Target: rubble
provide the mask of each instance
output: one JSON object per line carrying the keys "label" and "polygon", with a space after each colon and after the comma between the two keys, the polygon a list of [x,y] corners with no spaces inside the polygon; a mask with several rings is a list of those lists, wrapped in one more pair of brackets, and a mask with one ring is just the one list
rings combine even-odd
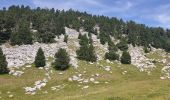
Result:
{"label": "rubble", "polygon": [[100,83],[97,81],[95,81],[95,77],[97,78],[99,75],[98,73],[96,76],[94,75],[90,75],[93,77],[83,77],[83,75],[81,74],[77,74],[79,75],[73,75],[73,76],[68,78],[68,81],[73,82],[73,81],[76,82],[80,83],[83,84],[81,83],[85,84],[90,83],[90,82],[96,84]]}
{"label": "rubble", "polygon": [[170,63],[167,64],[167,65],[162,68],[161,72],[163,75],[163,76],[159,78],[164,79],[170,79]]}
{"label": "rubble", "polygon": [[81,89],[85,89],[89,88],[89,86],[85,86]]}
{"label": "rubble", "polygon": [[22,75],[23,74],[25,73],[22,71],[20,71],[10,70],[9,74],[14,76],[18,76],[18,77]]}
{"label": "rubble", "polygon": [[155,64],[151,62],[154,60],[150,59],[147,59],[149,58],[145,57],[143,50],[143,48],[141,47],[133,47],[131,44],[129,47],[129,52],[131,56],[131,64],[137,67],[138,69],[139,67],[139,70],[143,72],[144,70],[146,72],[151,70],[157,66],[153,65]]}

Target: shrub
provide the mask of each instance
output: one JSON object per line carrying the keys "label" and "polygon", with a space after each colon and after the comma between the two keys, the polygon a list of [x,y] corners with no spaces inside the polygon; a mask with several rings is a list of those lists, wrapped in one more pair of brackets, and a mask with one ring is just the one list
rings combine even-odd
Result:
{"label": "shrub", "polygon": [[119,60],[119,55],[117,54],[113,51],[110,51],[105,54],[105,59],[114,60]]}
{"label": "shrub", "polygon": [[125,51],[128,49],[128,46],[126,42],[120,42],[116,45],[120,50]]}
{"label": "shrub", "polygon": [[130,52],[124,51],[121,58],[121,63],[124,64],[131,64],[131,57],[129,53]]}
{"label": "shrub", "polygon": [[67,43],[68,41],[68,35],[64,35],[64,42]]}

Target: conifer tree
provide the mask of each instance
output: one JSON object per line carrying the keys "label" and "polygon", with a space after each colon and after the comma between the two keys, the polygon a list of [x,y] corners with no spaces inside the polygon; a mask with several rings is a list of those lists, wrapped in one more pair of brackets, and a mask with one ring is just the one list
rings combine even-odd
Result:
{"label": "conifer tree", "polygon": [[120,42],[116,45],[120,50],[125,51],[128,49],[128,46],[126,42],[122,41]]}
{"label": "conifer tree", "polygon": [[5,74],[9,73],[9,69],[7,67],[7,63],[5,55],[3,53],[2,49],[0,47],[0,74]]}
{"label": "conifer tree", "polygon": [[121,63],[124,64],[131,64],[131,57],[129,53],[130,52],[124,51],[123,52],[121,59]]}
{"label": "conifer tree", "polygon": [[108,52],[105,54],[105,59],[114,60],[119,60],[119,55],[117,54],[112,50]]}
{"label": "conifer tree", "polygon": [[35,62],[34,63],[36,67],[44,67],[46,65],[45,60],[44,52],[43,51],[41,47],[38,49],[38,51],[35,58]]}
{"label": "conifer tree", "polygon": [[89,50],[89,58],[88,56],[89,61],[94,62],[96,62],[97,58],[95,54],[93,45],[91,44],[90,43]]}
{"label": "conifer tree", "polygon": [[92,44],[92,39],[90,38],[89,40],[86,35],[86,34],[82,36],[81,35],[80,43],[79,41],[80,47],[80,49],[76,51],[78,59],[83,60],[94,62],[98,59],[97,58],[94,52],[94,48]]}
{"label": "conifer tree", "polygon": [[56,54],[55,55],[55,61],[54,66],[56,70],[65,70],[69,68],[69,64],[70,60],[69,56],[66,51],[65,49],[60,48]]}

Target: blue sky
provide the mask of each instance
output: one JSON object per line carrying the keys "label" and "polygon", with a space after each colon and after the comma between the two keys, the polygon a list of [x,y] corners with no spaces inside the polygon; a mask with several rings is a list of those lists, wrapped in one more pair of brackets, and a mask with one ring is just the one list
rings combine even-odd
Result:
{"label": "blue sky", "polygon": [[0,8],[12,6],[10,5],[19,5],[23,4],[24,5],[28,5],[32,7],[33,8],[37,7],[48,8],[53,8],[62,10],[63,9],[67,10],[71,8],[75,10],[83,11],[87,11],[88,13],[100,15],[105,15],[105,16],[121,18],[125,20],[133,20],[139,23],[142,23],[151,26],[160,26],[166,28],[170,28],[170,0],[0,0]]}

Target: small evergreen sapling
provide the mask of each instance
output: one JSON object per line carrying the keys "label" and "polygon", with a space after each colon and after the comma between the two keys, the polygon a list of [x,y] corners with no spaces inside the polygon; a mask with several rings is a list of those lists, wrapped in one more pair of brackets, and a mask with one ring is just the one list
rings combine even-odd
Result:
{"label": "small evergreen sapling", "polygon": [[38,51],[35,58],[35,62],[34,63],[36,67],[44,67],[46,65],[45,60],[44,52],[43,51],[41,47],[38,49]]}
{"label": "small evergreen sapling", "polygon": [[9,73],[9,69],[7,67],[7,63],[5,55],[3,53],[2,49],[0,47],[0,74],[5,74]]}

